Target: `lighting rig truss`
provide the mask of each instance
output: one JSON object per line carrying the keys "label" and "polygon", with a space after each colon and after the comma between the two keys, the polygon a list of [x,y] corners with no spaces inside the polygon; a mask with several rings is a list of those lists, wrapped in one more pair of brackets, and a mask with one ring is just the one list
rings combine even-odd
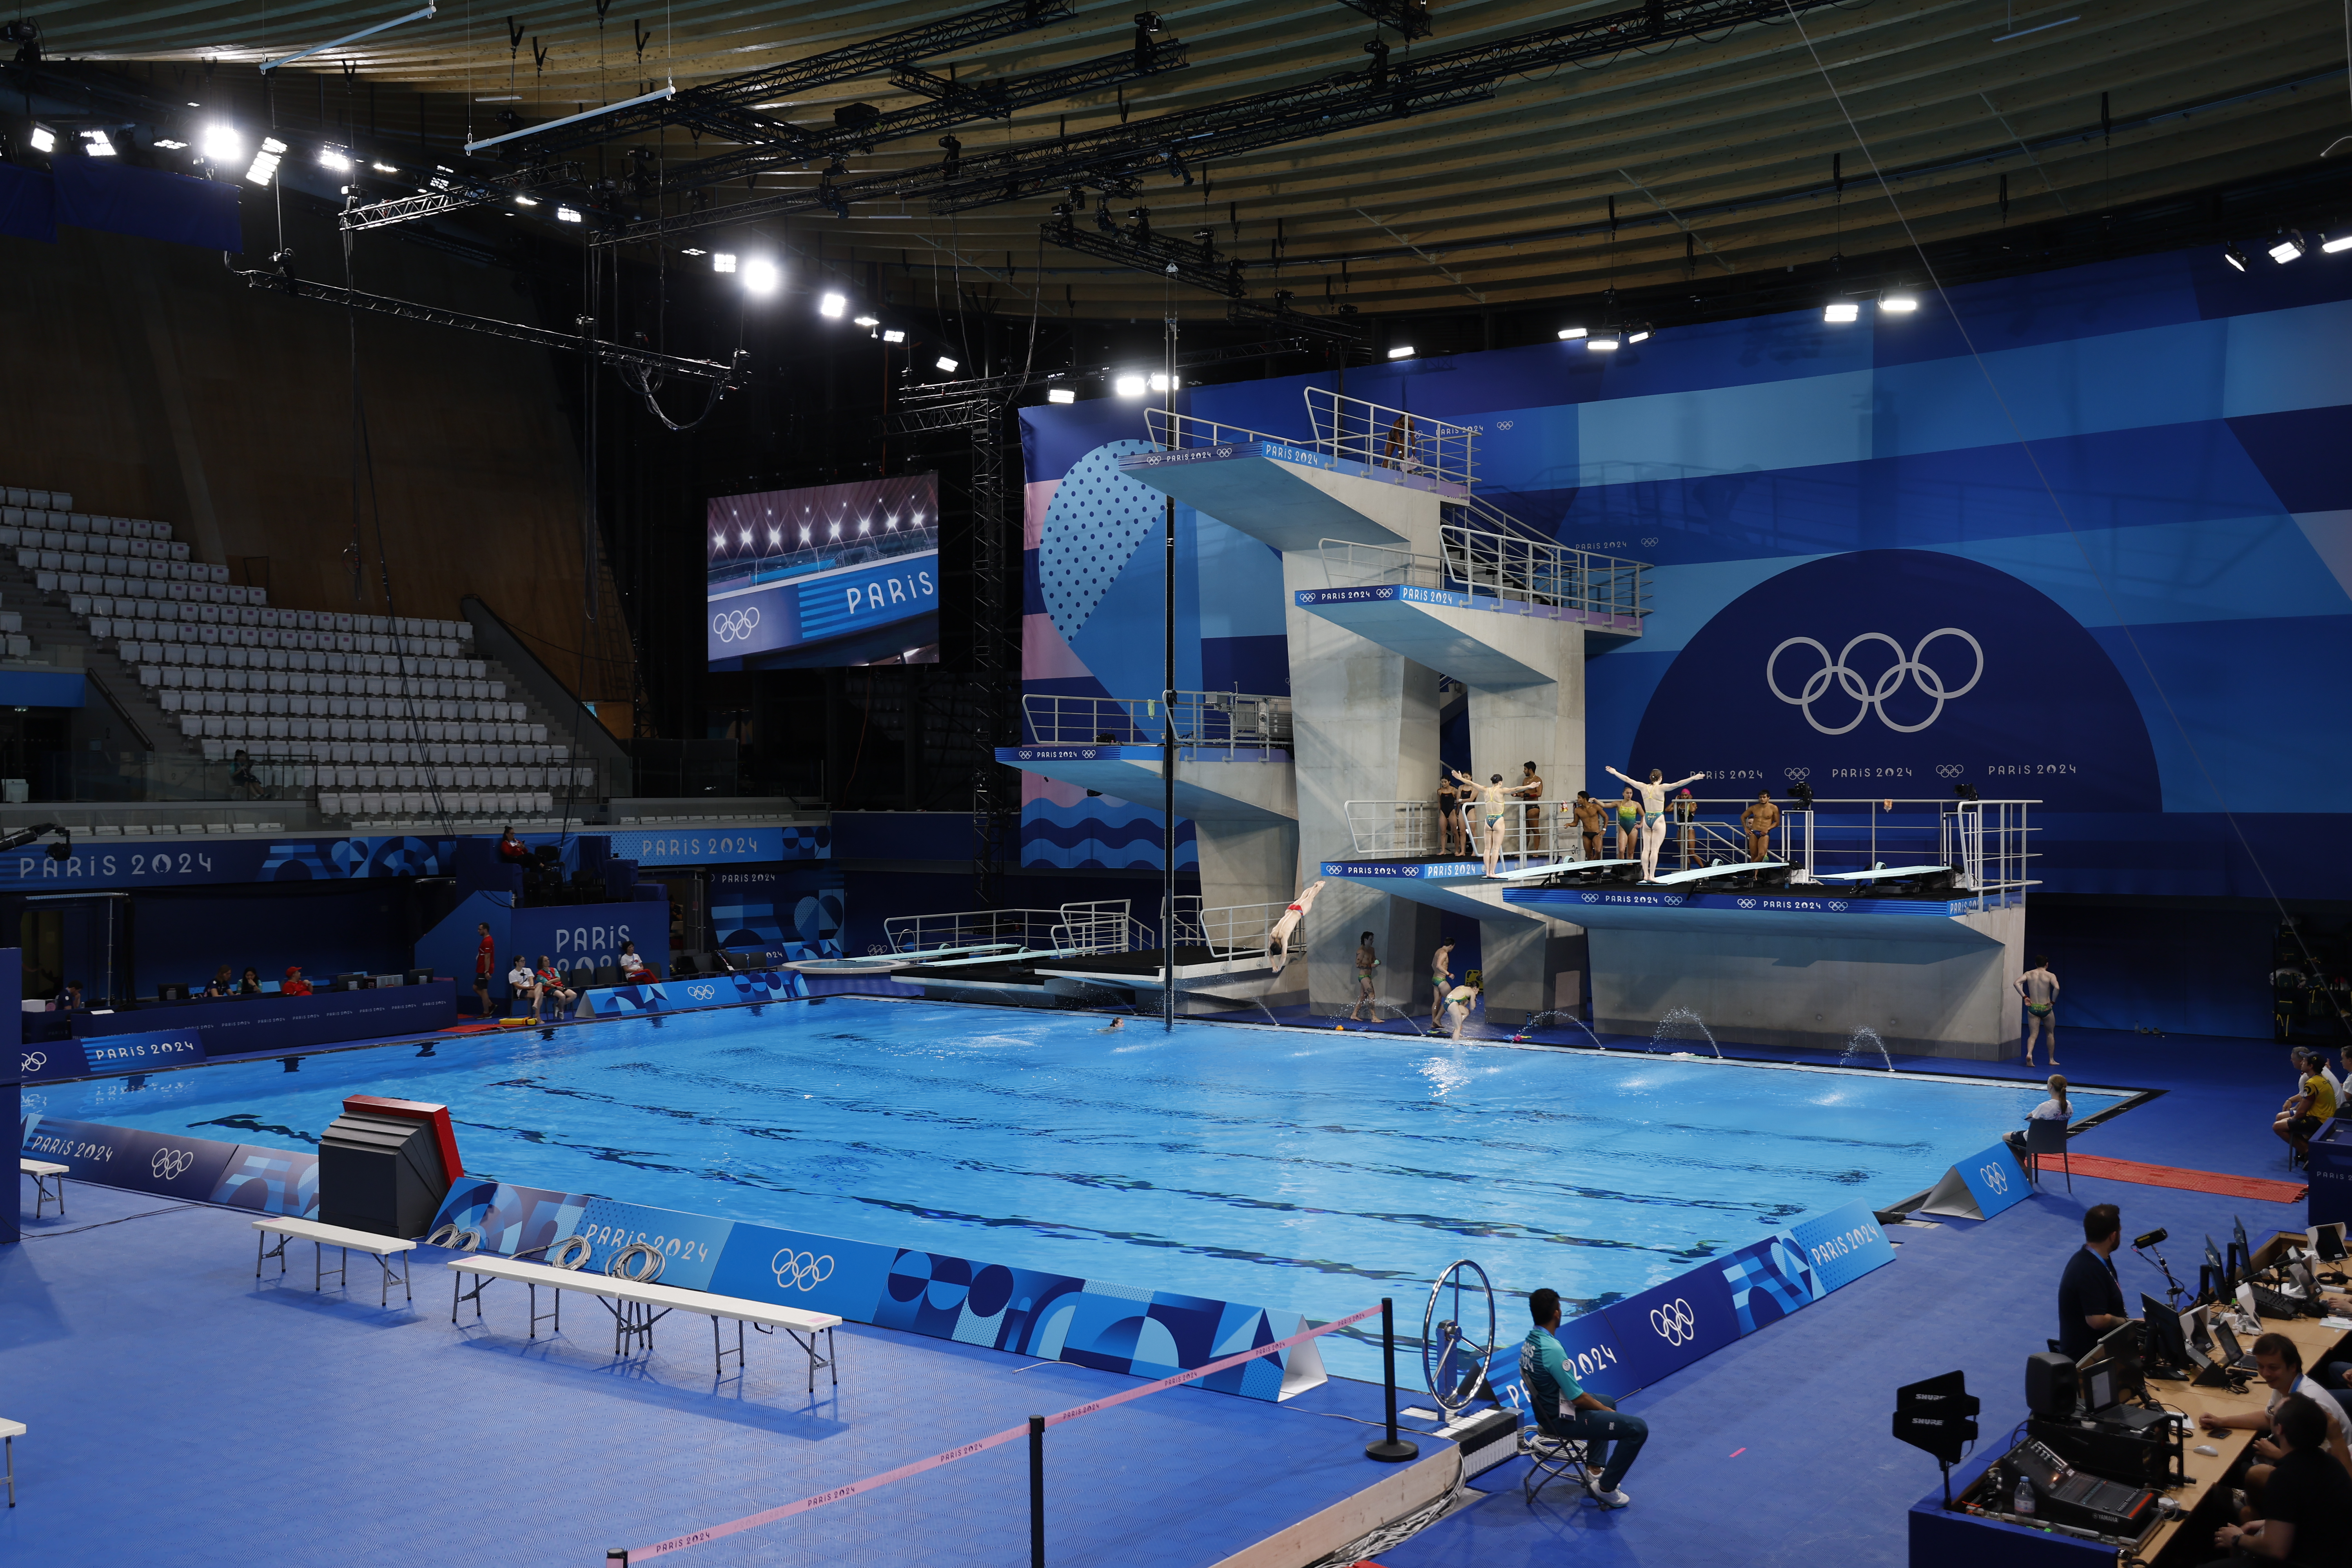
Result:
{"label": "lighting rig truss", "polygon": [[1074,15],[1067,0],[1001,0],[994,4],[783,65],[680,89],[668,99],[526,140],[518,144],[548,153],[626,138],[675,123],[735,142],[801,147],[800,156],[822,155],[819,139],[803,129],[758,112],[756,105],[835,82],[884,74],[912,67],[917,62],[1022,33]]}
{"label": "lighting rig truss", "polygon": [[1428,0],[1341,0],[1342,4],[1398,32],[1409,41],[1430,36],[1433,28]]}
{"label": "lighting rig truss", "polygon": [[1352,343],[1362,336],[1362,324],[1349,316],[1313,317],[1291,309],[1292,292],[1277,291],[1271,305],[1247,300],[1243,281],[1244,261],[1216,251],[1211,228],[1194,229],[1189,241],[1151,229],[1149,208],[1138,207],[1129,214],[1133,225],[1121,228],[1111,220],[1107,198],[1099,198],[1091,228],[1076,222],[1083,194],[1073,192],[1070,201],[1056,205],[1054,219],[1044,226],[1041,237],[1058,247],[1192,285],[1229,300],[1229,318],[1236,321],[1254,321]]}
{"label": "lighting rig truss", "polygon": [[1490,99],[1504,79],[1685,40],[1723,35],[1742,25],[1768,23],[1840,3],[1836,0],[1649,0],[1632,8],[1391,65],[1381,51],[1364,69],[1336,72],[1322,80],[1104,129],[968,154],[921,169],[879,173],[849,182],[829,177],[823,185],[631,224],[601,238],[602,244],[656,239],[721,224],[827,207],[842,214],[856,201],[926,199],[933,214],[955,213],[1085,185],[1124,198],[1156,173],[1191,183],[1194,167],[1272,146],[1370,126]]}
{"label": "lighting rig truss", "polygon": [[456,328],[553,350],[593,352],[600,363],[719,384],[723,390],[741,385],[749,378],[742,367],[743,350],[726,362],[694,360],[587,337],[584,333],[570,334],[492,318],[488,318],[301,279],[281,270],[236,269],[236,275],[253,288],[413,321]]}
{"label": "lighting rig truss", "polygon": [[[1002,406],[1004,401],[1034,384],[1108,378],[1122,368],[1107,364],[1087,369],[1041,373],[1007,372],[997,375],[908,387],[888,415],[890,435],[912,435],[967,427],[987,409]],[[1304,352],[1311,346],[1304,337],[1273,338],[1255,344],[1227,346],[1181,356],[1176,364],[1180,373]],[[1307,319],[1292,317],[1288,324],[1304,328]]]}
{"label": "lighting rig truss", "polygon": [[548,185],[578,182],[583,175],[579,164],[566,163],[553,165],[541,165],[487,179],[436,171],[426,177],[430,188],[414,195],[349,206],[340,215],[340,226],[346,231],[361,231],[439,216],[496,202],[515,195]]}
{"label": "lighting rig truss", "polygon": [[[1139,40],[1136,48],[1027,74],[961,82],[908,67],[894,74],[893,84],[927,96],[932,100],[885,113],[856,104],[837,111],[835,127],[822,131],[784,125],[785,134],[753,138],[732,150],[665,170],[660,184],[664,191],[689,190],[816,158],[840,160],[852,151],[871,152],[875,145],[984,119],[1009,119],[1013,111],[1078,96],[1186,66],[1185,47],[1180,39]],[[961,144],[948,137],[947,165],[954,166],[961,157]],[[737,139],[754,136],[754,127]]]}

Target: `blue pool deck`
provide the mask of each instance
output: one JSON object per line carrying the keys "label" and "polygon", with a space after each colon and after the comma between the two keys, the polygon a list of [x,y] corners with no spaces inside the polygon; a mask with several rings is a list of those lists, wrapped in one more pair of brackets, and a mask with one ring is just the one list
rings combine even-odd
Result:
{"label": "blue pool deck", "polygon": [[[0,1511],[0,1561],[37,1563],[578,1563],[855,1479],[1132,1381],[856,1325],[844,1330],[842,1394],[810,1401],[790,1346],[755,1342],[746,1380],[713,1389],[702,1323],[664,1324],[649,1361],[614,1363],[602,1310],[573,1298],[562,1342],[526,1342],[520,1295],[492,1291],[485,1328],[449,1326],[446,1270],[420,1262],[415,1310],[378,1310],[372,1287],[313,1295],[299,1245],[291,1284],[254,1286],[245,1216],[76,1184],[68,1219],[26,1220],[27,1242],[0,1251],[0,1415],[32,1426],[16,1447],[20,1508]],[[1982,1398],[1988,1445],[2023,1417],[2021,1361],[2050,1333],[2055,1280],[2091,1203],[2117,1202],[2127,1227],[2222,1236],[2234,1216],[2258,1236],[2302,1224],[2301,1207],[2075,1177],[2071,1196],[2054,1173],[2044,1192],[1986,1224],[1900,1229],[1897,1262],[1629,1398],[1654,1436],[1626,1485],[1634,1506],[1605,1514],[1556,1489],[1533,1509],[1519,1500],[1517,1461],[1480,1479],[1483,1499],[1377,1559],[1388,1568],[1574,1563],[1790,1567],[1903,1563],[1907,1507],[1937,1482],[1933,1461],[1887,1436],[1893,1388],[1958,1366]],[[1286,1405],[1184,1390],[1059,1428],[1048,1438],[1049,1563],[1212,1564],[1391,1472],[1360,1457],[1379,1391],[1338,1379]],[[2169,1090],[2081,1136],[2076,1151],[2241,1175],[2287,1177],[2269,1119],[2286,1089],[2284,1046],[2069,1031],[2063,1060],[2075,1080]],[[1025,1468],[1017,1443],[875,1495],[679,1554],[678,1563],[1025,1563]],[[2158,1286],[2156,1272],[2127,1252],[2117,1258],[2128,1293]],[[2024,1080],[2017,1064],[1936,1064]]]}

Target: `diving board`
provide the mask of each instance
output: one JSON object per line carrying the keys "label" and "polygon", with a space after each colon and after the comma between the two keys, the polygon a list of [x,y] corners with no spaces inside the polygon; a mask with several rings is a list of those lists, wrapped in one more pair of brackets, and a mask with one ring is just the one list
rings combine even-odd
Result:
{"label": "diving board", "polygon": [[1648,886],[1670,886],[1692,884],[1719,878],[1752,873],[1790,870],[1790,863],[1778,861],[1737,862],[1664,874],[1652,879]]}
{"label": "diving board", "polygon": [[1639,866],[1638,859],[1603,859],[1600,860],[1559,860],[1496,873],[1493,880],[1509,882],[1559,875],[1576,874],[1602,874]]}
{"label": "diving board", "polygon": [[1953,873],[1954,868],[1947,865],[1935,864],[1884,868],[1863,871],[1817,875],[1813,880],[1823,883],[1866,883],[1877,880]]}
{"label": "diving board", "polygon": [[1011,942],[828,959],[803,960],[788,963],[782,967],[805,974],[860,975],[887,973],[915,964],[930,963],[976,956],[983,960],[999,960],[1014,954],[1023,944]]}

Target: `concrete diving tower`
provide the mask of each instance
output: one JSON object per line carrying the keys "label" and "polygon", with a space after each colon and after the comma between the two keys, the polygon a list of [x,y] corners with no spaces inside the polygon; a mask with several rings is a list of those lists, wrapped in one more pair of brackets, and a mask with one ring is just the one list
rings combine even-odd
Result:
{"label": "concrete diving tower", "polygon": [[[1121,459],[1122,471],[1273,547],[1283,558],[1302,881],[1354,842],[1349,821],[1351,803],[1433,801],[1438,779],[1438,686],[1443,673],[1467,686],[1475,765],[1517,782],[1519,762],[1535,759],[1555,800],[1583,787],[1583,639],[1588,626],[1622,638],[1639,634],[1641,567],[1560,549],[1475,498],[1474,431],[1311,387],[1304,395],[1311,437],[1302,441],[1155,411],[1150,426],[1162,449]],[[1408,1009],[1425,1005],[1422,962],[1437,943],[1437,911],[1478,912],[1490,1005],[1533,1014],[1551,1005],[1541,952],[1552,922],[1505,909],[1498,900],[1439,889],[1451,878],[1421,878],[1411,891],[1376,877],[1339,873],[1317,907],[1307,949],[1310,999],[1318,1011],[1345,1011],[1356,999],[1352,956],[1359,933],[1370,931],[1382,955],[1381,1001]]]}
{"label": "concrete diving tower", "polygon": [[[1297,847],[1296,773],[1291,752],[1292,710],[1287,698],[1229,692],[1179,691],[1173,715],[1178,743],[1173,801],[1178,818],[1193,822],[1204,905],[1215,908],[1287,902],[1294,897]],[[997,750],[998,762],[1061,783],[1133,803],[1156,813],[1162,801],[1162,714],[1159,700],[1032,695],[1023,700],[1026,744]]]}

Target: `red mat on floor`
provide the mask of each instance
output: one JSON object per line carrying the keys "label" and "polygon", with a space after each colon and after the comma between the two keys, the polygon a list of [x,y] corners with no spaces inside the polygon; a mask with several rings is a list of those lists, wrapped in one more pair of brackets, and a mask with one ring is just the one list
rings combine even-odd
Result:
{"label": "red mat on floor", "polygon": [[[2073,1173],[2143,1184],[2263,1201],[2287,1203],[2302,1201],[2307,1190],[2304,1184],[2286,1181],[2217,1173],[2077,1153],[2071,1160]],[[2047,1163],[2053,1168],[2058,1163],[2053,1160]]]}

